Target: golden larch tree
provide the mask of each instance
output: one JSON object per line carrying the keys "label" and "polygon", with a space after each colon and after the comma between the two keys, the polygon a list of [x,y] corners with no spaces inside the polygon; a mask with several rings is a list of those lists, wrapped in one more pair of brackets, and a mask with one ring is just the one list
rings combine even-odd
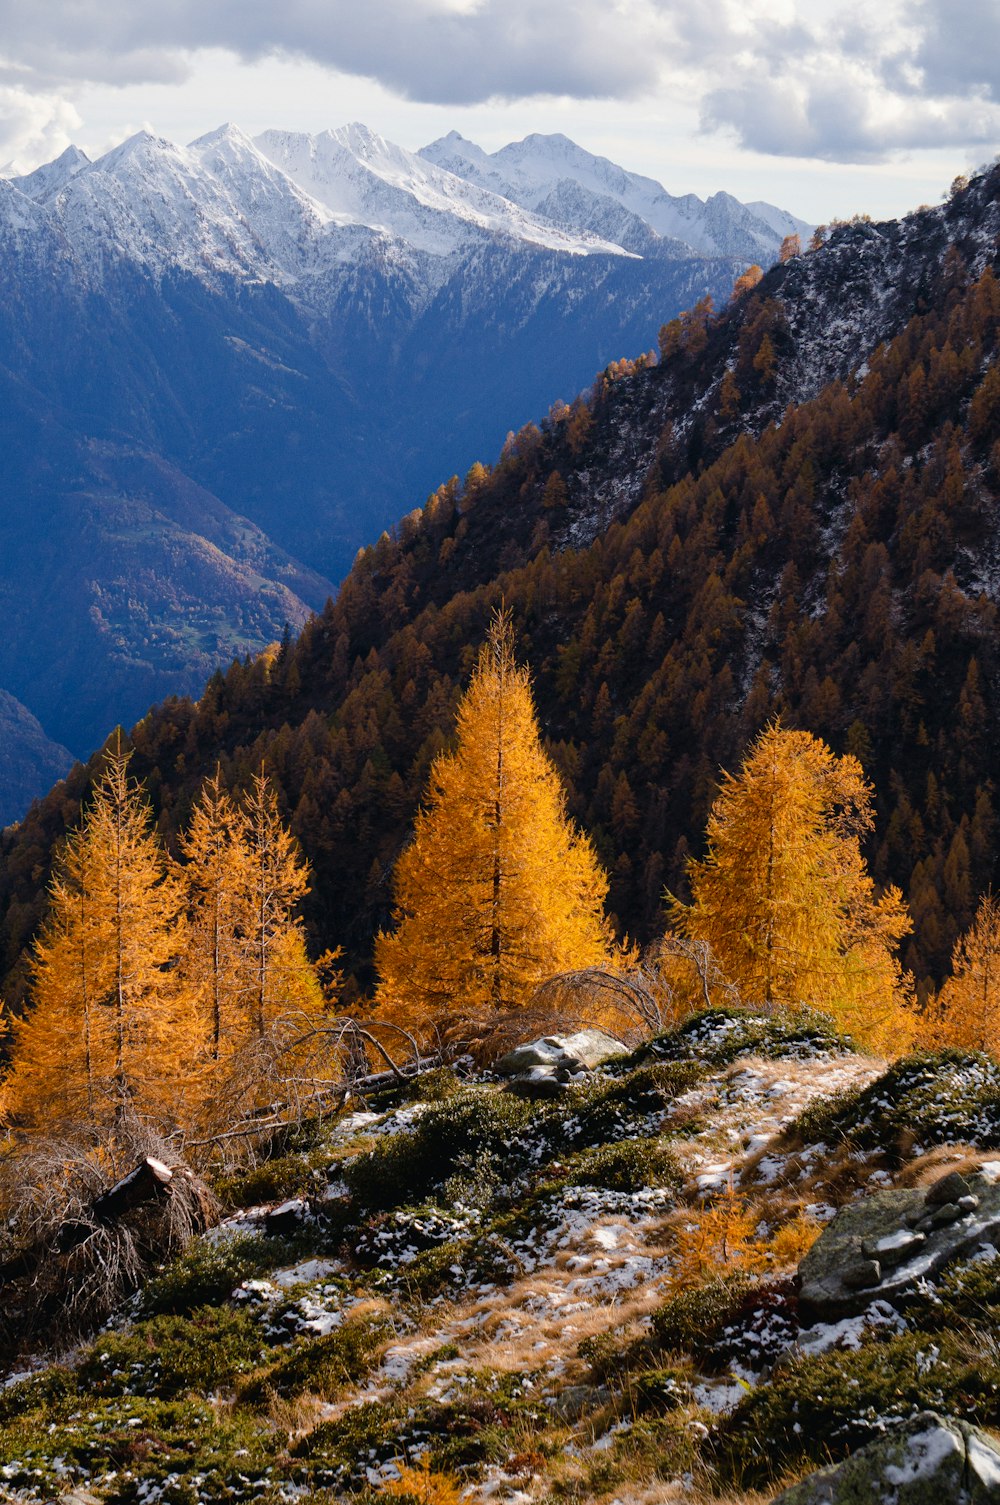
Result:
{"label": "golden larch tree", "polygon": [[766,1006],[806,1004],[831,1013],[841,1024],[876,1047],[903,1048],[912,1038],[911,988],[894,952],[912,925],[899,891],[891,888],[878,898],[861,853],[860,840],[872,828],[871,790],[855,757],[837,757],[819,738],[775,724],[767,727],[750,747],[738,776],[725,774],[708,821],[706,857],[689,863],[692,904],[670,900],[673,922],[684,935],[707,943],[722,969],[746,1003]]}
{"label": "golden larch tree", "polygon": [[174,967],[184,941],[181,886],[168,874],[166,857],[152,829],[151,813],[140,786],[128,775],[128,757],[118,743],[97,783],[81,828],[71,836],[51,887],[49,916],[33,952],[32,1009],[13,1025],[10,1070],[2,1088],[5,1117],[29,1126],[50,1128],[53,1122],[79,1119],[108,1123],[127,1107],[156,1114],[167,1111],[175,1095],[174,1084],[198,1051],[198,1028],[187,1000],[178,989]]}
{"label": "golden larch tree", "polygon": [[240,972],[245,1032],[261,1037],[272,1021],[295,1012],[319,1013],[325,1005],[317,976],[308,959],[303,928],[294,911],[309,891],[309,871],[289,830],[282,823],[274,790],[263,771],[254,777],[240,809],[236,834],[245,886],[237,924],[242,941]]}
{"label": "golden larch tree", "polygon": [[943,984],[938,1001],[938,1021],[936,1033],[941,1044],[968,1050],[1000,1051],[1000,900],[989,892],[981,901],[971,928],[955,943],[952,958],[952,976]]}
{"label": "golden larch tree", "polygon": [[193,808],[190,823],[179,844],[184,863],[182,874],[188,893],[190,927],[181,967],[184,980],[202,1015],[209,1058],[216,1062],[244,1036],[242,1005],[245,988],[242,978],[245,949],[242,927],[246,919],[252,882],[250,855],[241,837],[241,815],[217,771],[205,782]]}
{"label": "golden larch tree", "polygon": [[503,611],[495,618],[458,711],[456,750],[440,754],[432,764],[427,802],[416,818],[413,840],[398,861],[394,876],[394,931],[380,934],[375,944],[379,1002],[399,1017],[438,1021],[479,1018],[523,1004],[541,981],[554,974],[608,962],[612,941],[603,909],[608,883],[589,840],[569,821],[558,773],[542,748],[527,669],[515,662],[511,616]]}

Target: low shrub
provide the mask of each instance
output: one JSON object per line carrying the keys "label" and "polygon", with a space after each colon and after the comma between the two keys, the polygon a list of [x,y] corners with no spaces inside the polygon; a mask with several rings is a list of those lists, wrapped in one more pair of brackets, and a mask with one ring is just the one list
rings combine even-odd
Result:
{"label": "low shrub", "polygon": [[317,1338],[302,1340],[268,1369],[240,1387],[240,1399],[251,1404],[259,1404],[272,1394],[288,1399],[310,1392],[326,1400],[334,1399],[346,1386],[363,1380],[375,1366],[381,1351],[394,1334],[394,1325],[383,1312],[353,1312],[333,1332]]}
{"label": "low shrub", "polygon": [[1000,1329],[1000,1255],[991,1258],[953,1265],[942,1272],[935,1281],[923,1281],[899,1299],[898,1303],[912,1324],[928,1331],[958,1330],[969,1325],[995,1330]]}
{"label": "low shrub", "polygon": [[167,1315],[189,1315],[200,1308],[226,1301],[241,1282],[270,1272],[284,1261],[292,1263],[303,1247],[291,1240],[246,1236],[212,1242],[200,1240],[148,1281],[140,1295],[139,1311],[142,1316]]}
{"label": "low shrub", "polygon": [[545,1145],[548,1154],[563,1154],[570,1150],[604,1145],[625,1139],[646,1136],[659,1132],[661,1118],[676,1097],[696,1082],[702,1074],[700,1067],[691,1061],[642,1066],[609,1079],[601,1079],[576,1089],[536,1127],[535,1133]]}
{"label": "low shrub", "polygon": [[451,1176],[474,1174],[482,1165],[493,1165],[498,1183],[507,1179],[511,1167],[518,1159],[517,1135],[530,1123],[534,1111],[531,1105],[512,1095],[497,1091],[468,1091],[424,1113],[412,1128],[381,1140],[372,1150],[346,1163],[344,1177],[358,1205],[373,1212],[418,1204],[440,1191]]}
{"label": "low shrub", "polygon": [[77,1371],[77,1385],[99,1396],[130,1395],[171,1399],[190,1393],[204,1394],[231,1383],[238,1376],[255,1369],[268,1360],[268,1352],[261,1340],[260,1330],[244,1312],[224,1307],[205,1307],[187,1317],[159,1316],[124,1332],[109,1332],[86,1351]]}
{"label": "low shrub", "polygon": [[743,1309],[748,1295],[758,1289],[758,1283],[750,1274],[736,1272],[729,1276],[712,1280],[691,1289],[675,1292],[652,1316],[652,1331],[656,1341],[664,1351],[690,1355],[702,1360],[711,1354],[727,1326],[735,1322]]}
{"label": "low shrub", "polygon": [[419,1074],[412,1079],[402,1093],[402,1099],[409,1102],[442,1103],[452,1100],[466,1089],[466,1083],[450,1067],[439,1067]]}
{"label": "low shrub", "polygon": [[857,1048],[852,1039],[838,1030],[829,1017],[809,1009],[783,1009],[771,1014],[731,1009],[711,1008],[693,1014],[672,1032],[656,1037],[638,1049],[629,1060],[633,1066],[652,1061],[677,1061],[692,1057],[707,1066],[718,1068],[729,1064],[741,1055],[754,1054],[776,1059],[788,1058],[807,1059],[820,1055],[853,1053]]}
{"label": "low shrub", "polygon": [[75,1397],[78,1392],[76,1373],[61,1366],[55,1366],[39,1373],[0,1388],[0,1428],[13,1421],[23,1418],[36,1410],[55,1414],[63,1400]]}
{"label": "low shrub", "polygon": [[319,1190],[325,1178],[318,1162],[325,1161],[325,1157],[310,1156],[294,1153],[267,1160],[241,1174],[219,1178],[215,1184],[215,1190],[224,1206],[232,1210],[285,1200]]}
{"label": "low shrub", "polygon": [[369,1401],[351,1407],[336,1419],[321,1422],[291,1448],[293,1464],[289,1471],[294,1484],[309,1483],[338,1490],[364,1488],[373,1470],[407,1457],[415,1441],[426,1446],[427,1432],[415,1427],[406,1407],[394,1402]]}
{"label": "low shrub", "polygon": [[670,1148],[660,1140],[636,1140],[630,1139],[596,1148],[584,1153],[570,1171],[569,1184],[598,1187],[631,1193],[649,1187],[664,1187],[676,1190],[682,1184],[683,1176],[676,1156]]}
{"label": "low shrub", "polygon": [[4,1461],[4,1485],[25,1499],[46,1500],[63,1496],[70,1482],[97,1488],[108,1505],[135,1505],[154,1498],[175,1505],[209,1505],[257,1497],[267,1487],[275,1442],[260,1427],[258,1418],[238,1414],[217,1416],[202,1402],[128,1397],[87,1397],[84,1405],[77,1396],[54,1410],[44,1407],[0,1428],[0,1456]]}
{"label": "low shrub", "polygon": [[844,1457],[885,1430],[886,1422],[930,1409],[988,1426],[1000,1423],[1000,1358],[952,1334],[915,1331],[881,1340],[872,1337],[858,1349],[800,1358],[781,1366],[768,1383],[750,1392],[733,1413],[719,1421],[713,1448],[722,1481],[737,1488],[768,1487],[786,1472]]}
{"label": "low shrub", "polygon": [[830,1143],[847,1138],[860,1149],[883,1150],[899,1159],[901,1147],[911,1147],[915,1142],[923,1147],[958,1142],[991,1148],[1000,1146],[1000,1066],[986,1054],[948,1050],[914,1055],[893,1063],[886,1072],[861,1090],[839,1094],[811,1105],[789,1126],[788,1135],[804,1143]]}
{"label": "low shrub", "polygon": [[473,1214],[457,1209],[451,1210],[427,1203],[424,1207],[402,1209],[390,1214],[383,1214],[357,1232],[353,1241],[352,1254],[357,1264],[371,1266],[409,1264],[422,1252],[462,1240],[474,1230],[477,1220]]}
{"label": "low shrub", "polygon": [[690,1378],[677,1368],[667,1366],[642,1370],[629,1376],[626,1396],[635,1414],[665,1414],[689,1403],[691,1396]]}

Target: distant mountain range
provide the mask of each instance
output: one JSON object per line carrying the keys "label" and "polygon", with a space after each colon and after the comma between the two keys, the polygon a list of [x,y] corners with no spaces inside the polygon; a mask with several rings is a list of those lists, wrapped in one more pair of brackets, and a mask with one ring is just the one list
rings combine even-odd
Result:
{"label": "distant mountain range", "polygon": [[[701,846],[721,768],[737,769],[748,741],[774,716],[858,757],[877,798],[865,855],[878,885],[899,884],[915,921],[901,953],[926,998],[947,972],[955,939],[971,924],[979,896],[1000,880],[997,754],[1000,718],[1000,166],[955,189],[944,203],[880,225],[861,219],[833,227],[818,247],[775,266],[713,318],[679,320],[664,332],[662,362],[609,368],[584,404],[544,416],[463,485],[444,487],[406,524],[361,552],[335,598],[283,652],[213,677],[197,705],[178,699],[153,710],[136,730],[134,772],[148,781],[162,831],[176,834],[202,780],[218,766],[237,789],[265,762],[314,874],[307,915],[316,951],[342,943],[359,989],[369,986],[372,937],[390,921],[394,864],[410,837],[433,755],[453,732],[454,706],[468,679],[471,652],[501,599],[512,611],[547,745],[565,783],[570,812],[593,837],[610,878],[610,906],[623,931],[642,944],[662,935],[664,890],[684,898],[688,860]],[[23,950],[44,908],[44,865],[75,818],[99,763],[95,758],[0,841],[0,958],[11,970],[0,989],[12,1003],[23,988]]]}
{"label": "distant mountain range", "polygon": [[[142,132],[93,163],[75,147],[29,175],[0,181],[0,254],[6,283],[0,314],[0,404],[4,458],[0,531],[0,687],[38,719],[57,756],[85,754],[117,720],[132,721],[163,694],[197,692],[214,665],[267,644],[322,604],[361,546],[393,523],[450,474],[496,452],[506,435],[562,397],[571,400],[609,360],[651,347],[660,324],[707,293],[720,302],[748,262],[772,263],[784,233],[808,227],[769,205],[744,206],[728,196],[673,198],[658,185],[583,151],[565,138],[532,136],[491,156],[453,134],[414,155],[357,125],[315,136],[271,131],[253,141],[230,125],[182,148]],[[48,780],[40,774],[0,793],[0,822],[16,817]]]}

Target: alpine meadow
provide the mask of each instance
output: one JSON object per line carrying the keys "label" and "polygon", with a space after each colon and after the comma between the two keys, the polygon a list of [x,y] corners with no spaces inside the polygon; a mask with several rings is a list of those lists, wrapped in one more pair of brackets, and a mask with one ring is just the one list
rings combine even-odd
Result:
{"label": "alpine meadow", "polygon": [[[43,266],[54,303],[24,302],[25,362],[15,371],[0,317],[2,375],[26,414],[14,458],[25,507],[57,521],[8,520],[21,552],[0,585],[13,636],[60,577],[56,557],[79,531],[90,584],[55,603],[39,639],[65,638],[31,702],[34,644],[8,700],[18,767],[53,774],[50,731],[104,739],[0,833],[0,1492],[15,1505],[549,1505],[917,1505],[1000,1501],[1000,808],[1000,165],[956,178],[942,202],[881,223],[862,215],[816,227],[766,203],[676,196],[559,136],[532,136],[489,154],[454,132],[412,154],[357,126],[320,135],[223,129],[182,149],[143,133],[91,162],[81,151],[0,181],[0,239],[24,297]],[[116,374],[105,407],[67,372],[91,338],[94,381]],[[64,349],[45,358],[38,321],[66,316]],[[469,457],[509,413],[507,440]],[[603,367],[581,393],[579,364]]]}

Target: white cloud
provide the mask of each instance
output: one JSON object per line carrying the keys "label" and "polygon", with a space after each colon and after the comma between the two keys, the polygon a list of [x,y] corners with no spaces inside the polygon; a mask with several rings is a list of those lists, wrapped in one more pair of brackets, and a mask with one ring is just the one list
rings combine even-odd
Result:
{"label": "white cloud", "polygon": [[72,133],[80,127],[81,121],[76,109],[68,102],[56,96],[30,92],[19,86],[0,83],[0,161],[12,173],[28,169],[38,161],[58,156],[71,142]]}
{"label": "white cloud", "polygon": [[316,0],[160,0],[154,6],[110,0],[0,0],[0,37],[6,38],[6,72],[0,60],[0,80],[41,99],[73,98],[83,86],[171,85],[189,75],[193,58],[220,50],[246,61],[301,58],[337,73],[373,81],[399,99],[452,108],[527,99],[700,101],[703,129],[732,133],[746,149],[777,156],[796,156],[843,163],[872,163],[906,151],[953,146],[967,151],[993,145],[1000,133],[1000,8],[994,0],[828,0],[592,0]]}

